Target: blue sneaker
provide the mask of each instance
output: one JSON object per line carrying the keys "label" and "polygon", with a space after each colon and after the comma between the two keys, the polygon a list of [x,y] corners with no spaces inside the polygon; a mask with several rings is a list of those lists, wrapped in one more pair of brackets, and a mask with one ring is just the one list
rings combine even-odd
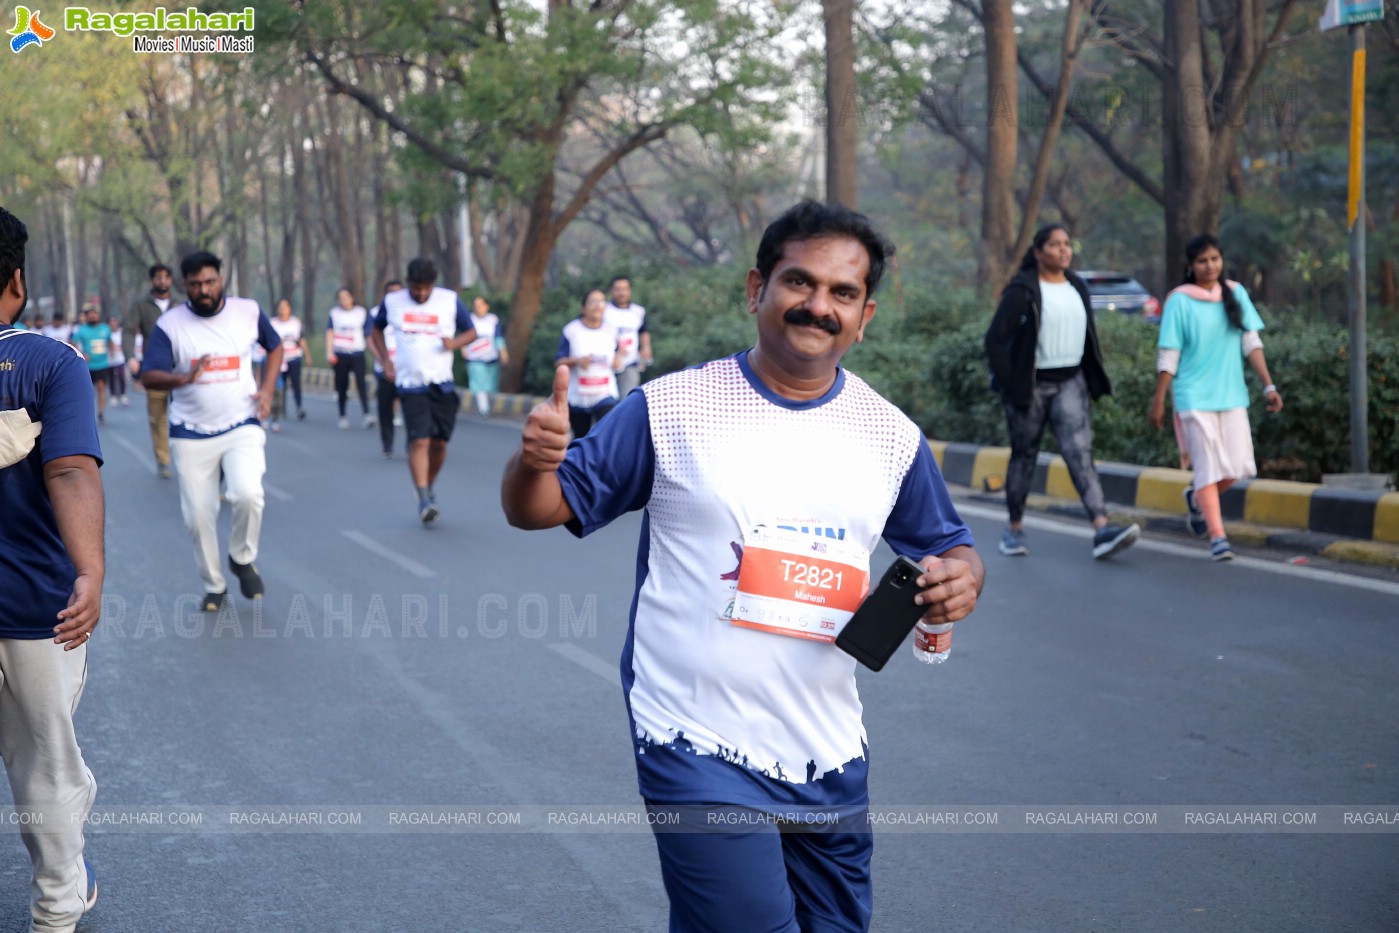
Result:
{"label": "blue sneaker", "polygon": [[998,545],[1000,553],[1007,556],[1027,556],[1029,552],[1026,535],[1023,529],[1013,529],[1008,527],[1004,530]]}
{"label": "blue sneaker", "polygon": [[94,907],[98,896],[98,888],[94,873],[85,857],[84,856],[83,863],[86,879],[86,892],[84,900],[84,912],[89,911]]}
{"label": "blue sneaker", "polygon": [[1109,525],[1095,532],[1093,539],[1092,554],[1094,559],[1101,560],[1106,559],[1128,548],[1138,540],[1140,533],[1140,528],[1135,522],[1126,527]]}
{"label": "blue sneaker", "polygon": [[1235,554],[1227,538],[1228,537],[1219,537],[1211,540],[1211,556],[1213,561],[1225,561],[1235,559]]}
{"label": "blue sneaker", "polygon": [[1189,531],[1196,537],[1205,537],[1208,533],[1208,526],[1202,511],[1197,502],[1193,485],[1185,489],[1183,495],[1187,512],[1186,524]]}

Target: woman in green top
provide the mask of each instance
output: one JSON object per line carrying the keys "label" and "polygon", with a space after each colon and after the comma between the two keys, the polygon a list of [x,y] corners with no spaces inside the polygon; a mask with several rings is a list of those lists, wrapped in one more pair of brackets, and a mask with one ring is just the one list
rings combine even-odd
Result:
{"label": "woman in green top", "polygon": [[1165,395],[1170,388],[1195,477],[1184,493],[1188,527],[1197,536],[1210,535],[1212,560],[1234,558],[1222,521],[1220,494],[1240,479],[1257,475],[1248,414],[1249,397],[1242,365],[1246,358],[1265,386],[1264,394],[1269,412],[1281,411],[1284,403],[1268,372],[1259,332],[1265,327],[1242,284],[1222,279],[1223,256],[1218,239],[1203,233],[1186,244],[1186,280],[1167,297],[1158,342],[1157,383],[1149,417],[1154,429],[1163,426]]}

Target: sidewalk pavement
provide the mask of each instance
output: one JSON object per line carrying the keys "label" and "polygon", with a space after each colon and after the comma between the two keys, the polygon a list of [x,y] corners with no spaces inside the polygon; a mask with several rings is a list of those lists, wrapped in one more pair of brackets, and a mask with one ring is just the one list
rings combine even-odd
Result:
{"label": "sidewalk pavement", "polygon": [[[1277,480],[1258,479],[1241,481],[1220,497],[1230,541],[1243,546],[1270,547],[1399,570],[1399,492],[1378,493]],[[1193,476],[1189,471],[1099,461],[1097,466],[1107,500],[1115,516],[1132,519],[1147,530],[1184,522],[1183,492]],[[946,481],[978,493],[1001,491],[1011,449],[927,439]],[[1049,511],[1082,508],[1062,457],[1041,453],[1029,506]],[[544,397],[498,393],[492,397],[492,416],[521,419]],[[309,367],[303,370],[303,384],[308,389],[333,391],[333,371]],[[462,411],[474,411],[470,394],[462,391]]]}
{"label": "sidewalk pavement", "polygon": [[[1399,570],[1399,492],[1369,492],[1278,480],[1242,480],[1220,496],[1227,534],[1236,545],[1274,547]],[[1149,528],[1167,523],[1182,525],[1186,513],[1182,494],[1193,476],[1189,471],[1099,461],[1097,465],[1105,496],[1115,513]],[[927,441],[947,482],[979,492],[1002,491],[1011,449],[931,440]],[[1078,496],[1061,456],[1041,453],[1031,492],[1046,498],[1032,497],[1031,506],[1053,511],[1066,507],[1081,513]]]}

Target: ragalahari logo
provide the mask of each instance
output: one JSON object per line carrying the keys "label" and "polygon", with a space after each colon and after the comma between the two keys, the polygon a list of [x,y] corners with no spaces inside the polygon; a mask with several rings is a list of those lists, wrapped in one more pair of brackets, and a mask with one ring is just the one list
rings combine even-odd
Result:
{"label": "ragalahari logo", "polygon": [[31,12],[27,7],[18,6],[15,11],[16,20],[14,28],[8,33],[13,37],[10,42],[11,51],[17,54],[30,45],[41,45],[54,37],[55,31],[42,23],[39,10]]}

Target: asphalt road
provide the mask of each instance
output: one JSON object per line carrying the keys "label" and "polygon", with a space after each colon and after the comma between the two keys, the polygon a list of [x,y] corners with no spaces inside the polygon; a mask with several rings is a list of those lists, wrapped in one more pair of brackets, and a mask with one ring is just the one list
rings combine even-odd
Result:
{"label": "asphalt road", "polygon": [[[268,505],[259,563],[270,592],[257,614],[245,600],[216,620],[197,613],[198,579],[178,510],[177,483],[155,478],[140,398],[107,414],[108,600],[77,725],[100,794],[87,848],[104,893],[79,929],[88,933],[287,931],[663,931],[668,908],[649,831],[641,824],[617,662],[626,627],[639,516],[629,516],[581,543],[562,530],[528,534],[507,528],[498,506],[499,471],[518,438],[518,425],[462,418],[438,489],[444,516],[436,529],[419,527],[404,461],[379,460],[376,431],[336,430],[330,400],[309,398],[310,419],[269,437]],[[976,616],[958,627],[950,662],[927,669],[902,653],[880,674],[861,673],[878,825],[874,930],[1399,930],[1399,585],[1250,559],[1211,565],[1198,545],[1152,539],[1106,564],[1091,561],[1086,526],[1033,520],[1031,558],[1005,559],[993,551],[1000,515],[972,503],[965,510],[988,564],[989,582]],[[0,861],[0,931],[26,930],[28,859],[12,830]]]}

